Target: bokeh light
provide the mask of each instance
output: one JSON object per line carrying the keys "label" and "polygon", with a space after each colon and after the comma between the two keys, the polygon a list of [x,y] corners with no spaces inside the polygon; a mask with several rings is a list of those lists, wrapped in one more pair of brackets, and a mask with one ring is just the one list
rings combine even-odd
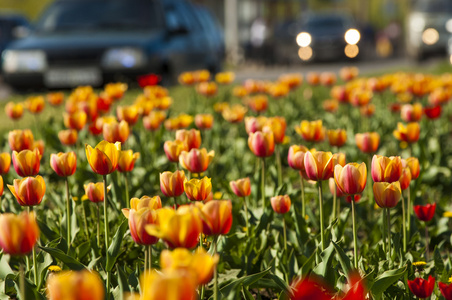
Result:
{"label": "bokeh light", "polygon": [[309,46],[312,40],[311,35],[308,33],[306,32],[302,32],[297,35],[296,40],[297,44],[301,47],[305,47]]}
{"label": "bokeh light", "polygon": [[429,28],[425,30],[422,35],[422,40],[425,44],[430,45],[432,45],[436,43],[439,39],[439,34],[437,30],[433,28]]}
{"label": "bokeh light", "polygon": [[298,52],[299,58],[305,61],[310,59],[311,58],[313,53],[312,48],[308,46],[309,47],[301,47]]}
{"label": "bokeh light", "polygon": [[360,34],[358,30],[354,29],[349,29],[345,34],[345,36],[344,37],[346,42],[351,45],[355,45],[359,42],[360,38]]}
{"label": "bokeh light", "polygon": [[346,56],[350,58],[355,58],[359,53],[359,47],[355,44],[351,45],[347,45],[344,50]]}

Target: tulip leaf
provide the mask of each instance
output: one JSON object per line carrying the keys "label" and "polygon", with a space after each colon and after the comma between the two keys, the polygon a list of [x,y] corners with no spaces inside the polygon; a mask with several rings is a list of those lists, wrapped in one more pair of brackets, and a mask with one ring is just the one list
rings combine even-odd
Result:
{"label": "tulip leaf", "polygon": [[37,221],[41,234],[42,232],[42,236],[46,238],[49,241],[53,241],[61,238],[60,235],[59,236],[57,232],[51,230],[45,223],[41,222],[39,220]]}
{"label": "tulip leaf", "polygon": [[128,226],[128,222],[127,220],[123,220],[123,221],[119,227],[107,252],[106,271],[108,272],[112,270],[114,265],[115,265],[116,261],[120,254],[120,250],[122,241],[124,237],[124,235],[127,230]]}
{"label": "tulip leaf", "polygon": [[443,272],[444,268],[444,263],[440,253],[437,247],[435,247],[434,254],[434,263],[436,271],[437,274],[441,274]]}
{"label": "tulip leaf", "polygon": [[6,256],[2,253],[1,255],[0,262],[0,279],[5,280],[5,279],[8,274],[12,274],[13,272],[9,264]]}
{"label": "tulip leaf", "polygon": [[41,294],[38,291],[34,285],[26,278],[25,277],[24,286],[25,290],[24,293],[24,297],[21,296],[20,289],[20,277],[19,275],[15,277],[14,283],[18,297],[19,300],[28,300],[32,299],[37,300],[45,300],[45,297]]}
{"label": "tulip leaf", "polygon": [[350,273],[352,269],[352,265],[350,259],[339,245],[333,241],[332,240],[332,245],[333,245],[337,255],[338,259],[339,262],[343,270],[347,277],[348,279],[348,276]]}
{"label": "tulip leaf", "polygon": [[401,278],[407,270],[407,266],[395,270],[391,270],[387,271],[376,277],[373,283],[369,283],[370,292],[371,292],[375,300],[379,300],[381,297],[384,291],[388,290],[387,289]]}
{"label": "tulip leaf", "polygon": [[332,274],[331,270],[332,270],[331,266],[331,262],[333,258],[334,248],[333,244],[332,243],[320,254],[321,258],[321,262],[314,268],[313,272],[318,275],[326,278],[327,276]]}
{"label": "tulip leaf", "polygon": [[59,260],[72,270],[81,270],[86,269],[86,266],[81,263],[74,258],[65,254],[64,252],[60,250],[55,248],[45,247],[40,246],[39,248],[44,251],[48,253],[53,257]]}
{"label": "tulip leaf", "polygon": [[316,253],[314,251],[311,256],[305,261],[301,268],[301,275],[304,276],[308,274],[312,269],[313,263],[314,265]]}

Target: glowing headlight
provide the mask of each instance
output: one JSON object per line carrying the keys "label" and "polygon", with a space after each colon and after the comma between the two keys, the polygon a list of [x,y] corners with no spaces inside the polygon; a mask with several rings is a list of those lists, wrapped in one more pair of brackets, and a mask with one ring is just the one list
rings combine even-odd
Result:
{"label": "glowing headlight", "polygon": [[46,55],[43,51],[37,50],[6,50],[3,54],[3,68],[4,72],[9,73],[16,73],[25,72],[27,73],[40,72],[44,71],[47,67]]}
{"label": "glowing headlight", "polygon": [[310,45],[312,40],[312,39],[310,34],[306,32],[302,32],[297,35],[296,40],[297,44],[301,47],[306,47]]}
{"label": "glowing headlight", "polygon": [[347,43],[351,45],[354,45],[358,43],[360,39],[360,34],[358,30],[356,29],[349,29],[345,34],[344,38]]}
{"label": "glowing headlight", "polygon": [[433,28],[427,28],[422,34],[422,40],[425,44],[430,45],[432,45],[436,43],[439,39],[439,34],[437,30]]}
{"label": "glowing headlight", "polygon": [[416,16],[412,16],[409,20],[409,26],[411,30],[421,33],[423,29],[424,30],[426,24],[425,23],[425,19],[419,16],[415,15]]}
{"label": "glowing headlight", "polygon": [[107,50],[104,54],[102,58],[102,67],[109,69],[130,69],[142,67],[146,65],[146,56],[142,50],[137,48],[114,48]]}
{"label": "glowing headlight", "polygon": [[445,26],[446,30],[450,33],[452,33],[452,19],[450,19],[446,22]]}

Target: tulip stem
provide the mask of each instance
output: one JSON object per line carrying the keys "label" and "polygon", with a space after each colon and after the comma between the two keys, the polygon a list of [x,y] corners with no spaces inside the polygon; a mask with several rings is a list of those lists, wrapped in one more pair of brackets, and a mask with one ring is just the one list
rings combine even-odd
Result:
{"label": "tulip stem", "polygon": [[246,197],[243,197],[244,203],[245,215],[246,231],[246,236],[249,237],[249,231],[248,210],[247,206]]}
{"label": "tulip stem", "polygon": [[148,255],[148,265],[147,267],[149,271],[152,269],[152,245],[148,245],[147,247]]}
{"label": "tulip stem", "polygon": [[282,184],[282,166],[281,162],[280,151],[278,145],[275,146],[275,151],[277,166],[277,170],[278,186],[279,188]]}
{"label": "tulip stem", "polygon": [[286,221],[284,215],[283,216],[283,226],[284,242],[284,249],[287,256],[287,242],[286,227]]}
{"label": "tulip stem", "polygon": [[[334,184],[333,202],[333,209],[332,213],[333,213],[332,217],[332,221],[334,221],[337,217],[337,186],[338,185]],[[352,201],[353,203],[353,198]]]}
{"label": "tulip stem", "polygon": [[[218,300],[218,266],[216,265],[214,269],[214,300]],[[213,240],[214,246],[214,257],[217,253],[217,245],[219,237],[217,236],[215,236]]]}
{"label": "tulip stem", "polygon": [[428,227],[426,223],[425,224],[425,239],[426,255],[426,262],[430,261],[429,260],[430,255],[429,252],[429,240]]}
{"label": "tulip stem", "polygon": [[173,197],[174,201],[175,208],[176,210],[178,206],[179,206],[177,202],[177,198],[175,196]]}
{"label": "tulip stem", "polygon": [[144,252],[145,256],[144,261],[144,266],[143,271],[145,275],[147,273],[148,265],[148,259],[149,261],[147,247],[145,246]]}
{"label": "tulip stem", "polygon": [[388,262],[391,258],[391,230],[390,213],[390,209],[388,208],[386,208],[387,214],[387,218],[388,236],[388,250],[387,248],[388,256]]}
{"label": "tulip stem", "polygon": [[265,158],[262,158],[261,161],[261,190],[262,204],[265,211],[265,209],[265,174]]}
{"label": "tulip stem", "polygon": [[[108,221],[107,206],[108,202],[107,195],[107,175],[103,175],[104,193],[104,226],[105,236],[106,252],[108,251],[109,245],[109,226]],[[110,297],[110,286],[111,272],[107,271],[107,281],[106,285],[107,297],[108,300]]]}
{"label": "tulip stem", "polygon": [[97,244],[100,249],[100,205],[98,201],[97,206]]}
{"label": "tulip stem", "polygon": [[[33,246],[32,251],[33,263],[33,267],[34,283],[37,287],[37,268],[36,257],[36,253],[35,246]],[[33,206],[28,206],[28,213],[31,214],[29,213],[33,212]]]}
{"label": "tulip stem", "polygon": [[323,209],[323,205],[322,186],[322,181],[318,181],[319,199],[319,207],[320,219],[320,223],[321,239],[322,251],[325,250],[324,230]]}
{"label": "tulip stem", "polygon": [[410,186],[408,186],[407,191],[407,235],[408,237],[412,235],[410,235],[411,229],[411,213],[412,207],[411,203]]}
{"label": "tulip stem", "polygon": [[87,217],[86,210],[85,201],[81,201],[81,204],[83,208],[83,214],[84,228],[86,236],[88,241],[90,240],[90,233],[89,233]]}
{"label": "tulip stem", "polygon": [[67,240],[68,254],[71,244],[71,214],[70,209],[71,211],[70,203],[71,205],[70,199],[69,188],[69,184],[68,177],[65,177],[66,192],[67,204],[66,202],[67,226]]}
{"label": "tulip stem", "polygon": [[352,217],[353,233],[354,251],[354,265],[355,269],[358,269],[358,261],[357,244],[357,240],[356,221],[356,215],[355,206],[354,195],[351,195],[352,199],[351,198],[352,212]]}
{"label": "tulip stem", "polygon": [[128,179],[127,172],[122,173],[124,174],[125,188],[126,203],[126,207],[129,209],[130,209],[130,205],[129,201],[130,203],[129,194],[129,184]]}
{"label": "tulip stem", "polygon": [[[371,172],[366,172],[368,173],[367,186],[368,199],[370,203],[373,201],[373,195],[372,184],[369,183],[373,182],[371,180]],[[370,154],[368,157],[368,161],[367,170],[371,170],[372,166],[372,157]]]}
{"label": "tulip stem", "polygon": [[403,252],[406,253],[407,249],[407,242],[406,225],[406,217],[405,200],[403,196],[402,197],[401,201],[402,203],[402,220],[403,238]]}
{"label": "tulip stem", "polygon": [[25,299],[25,275],[23,263],[20,263],[19,265],[20,283],[20,292],[19,290],[20,295],[20,299],[23,300]]}
{"label": "tulip stem", "polygon": [[383,245],[383,251],[386,252],[387,252],[387,237],[386,220],[386,214],[384,208],[382,211],[382,218],[383,232],[382,237],[384,238]]}
{"label": "tulip stem", "polygon": [[300,172],[301,193],[302,209],[302,216],[303,220],[305,220],[306,214],[306,205],[305,201],[304,184],[304,180]]}

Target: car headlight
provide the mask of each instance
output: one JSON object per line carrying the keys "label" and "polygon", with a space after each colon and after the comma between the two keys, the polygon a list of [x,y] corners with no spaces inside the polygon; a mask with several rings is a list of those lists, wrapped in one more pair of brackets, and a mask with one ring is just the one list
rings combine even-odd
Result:
{"label": "car headlight", "polygon": [[347,43],[351,45],[355,45],[359,42],[360,38],[360,34],[358,30],[356,29],[350,29],[346,31],[344,38]]}
{"label": "car headlight", "polygon": [[138,48],[125,47],[123,48],[114,48],[107,50],[104,54],[102,58],[102,66],[107,69],[131,69],[138,68],[142,67],[146,65],[147,59],[145,54],[142,50]]}
{"label": "car headlight", "polygon": [[312,41],[311,35],[309,33],[305,32],[302,32],[297,35],[296,40],[297,44],[301,47],[306,47],[310,45]]}
{"label": "car headlight", "polygon": [[6,50],[3,54],[3,68],[4,72],[9,73],[16,73],[25,72],[29,73],[38,72],[42,72],[47,69],[47,63],[46,56],[44,52],[40,50]]}
{"label": "car headlight", "polygon": [[439,34],[437,30],[433,28],[427,28],[422,34],[422,40],[425,44],[430,45],[432,45],[439,41]]}
{"label": "car headlight", "polygon": [[413,15],[409,20],[409,29],[419,33],[423,31],[425,27],[426,23],[424,18],[420,16],[416,15]]}

